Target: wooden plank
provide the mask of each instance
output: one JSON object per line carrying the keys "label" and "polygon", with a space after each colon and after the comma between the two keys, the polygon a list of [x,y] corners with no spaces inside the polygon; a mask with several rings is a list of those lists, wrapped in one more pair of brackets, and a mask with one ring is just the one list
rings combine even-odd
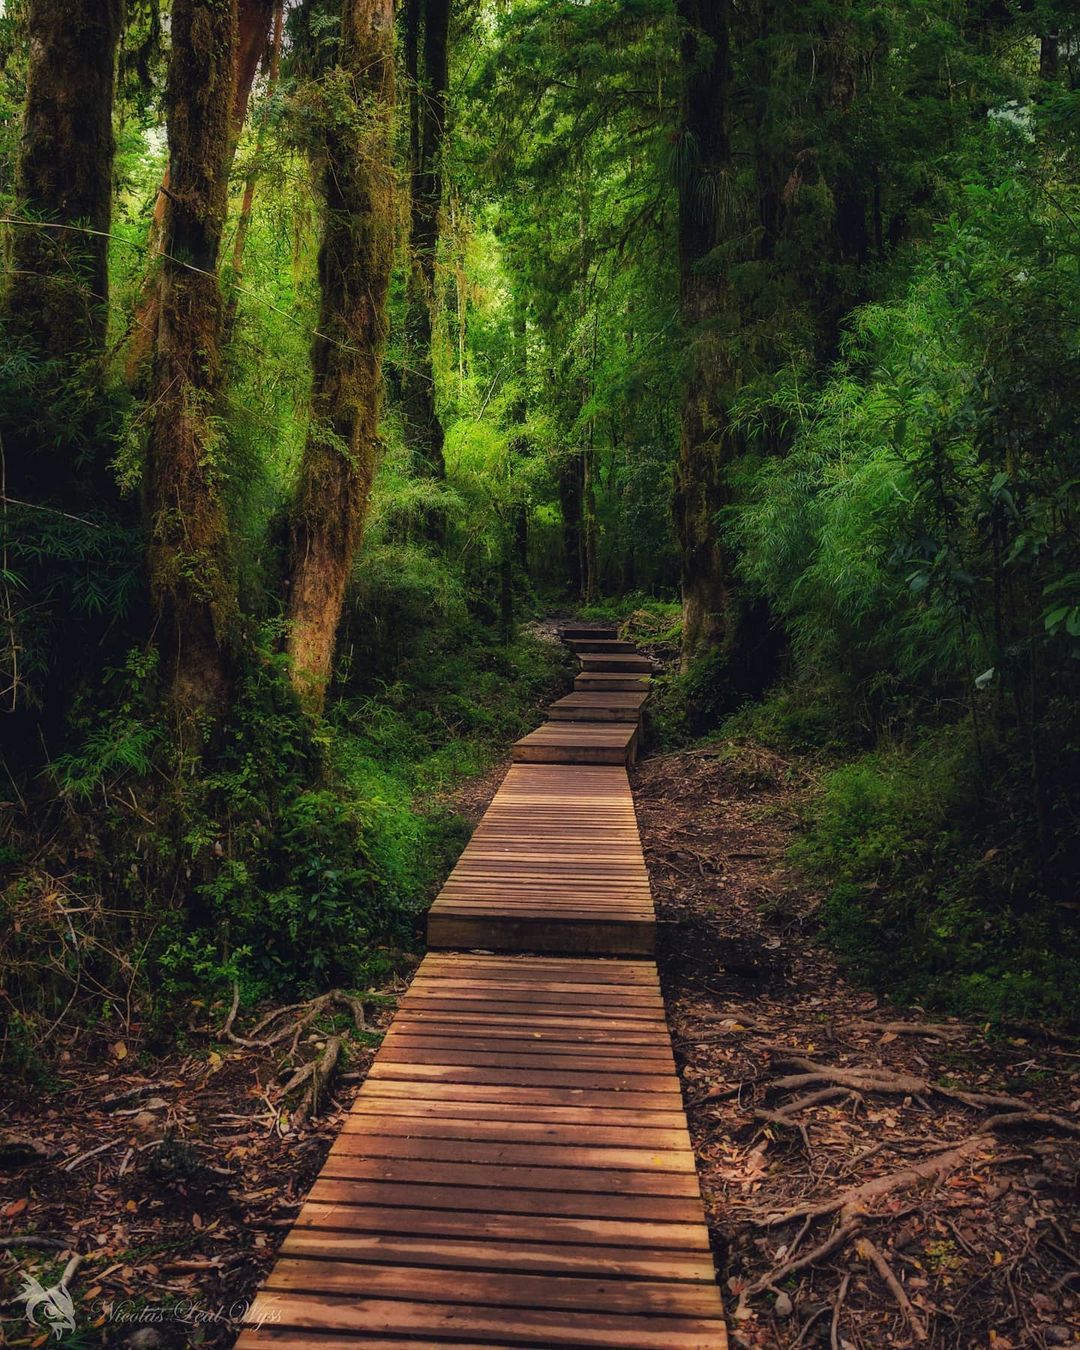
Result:
{"label": "wooden plank", "polygon": [[681,1106],[681,1097],[676,1090],[662,1097],[654,1093],[596,1088],[592,1089],[573,1089],[555,1086],[523,1087],[516,1085],[470,1084],[466,1092],[461,1084],[454,1081],[424,1081],[386,1077],[371,1080],[370,1093],[375,1096],[389,1098],[411,1096],[418,1100],[436,1101],[469,1099],[482,1103],[502,1103],[512,1105],[558,1105],[566,1103],[587,1107],[603,1107],[629,1111],[678,1110]]}
{"label": "wooden plank", "polygon": [[640,673],[629,673],[607,672],[595,670],[581,670],[574,679],[574,689],[581,692],[592,690],[600,692],[617,691],[647,691],[651,682],[648,674]]}
{"label": "wooden plank", "polygon": [[716,1311],[715,1288],[690,1281],[630,1281],[555,1274],[540,1275],[505,1270],[498,1272],[472,1268],[449,1268],[363,1263],[286,1255],[276,1263],[264,1287],[269,1291],[432,1301],[478,1306],[537,1309],[570,1309],[631,1313],[647,1307],[652,1315],[708,1316]]}
{"label": "wooden plank", "polygon": [[601,624],[569,624],[560,628],[559,633],[561,638],[565,643],[575,639],[586,638],[617,638],[617,630],[613,625]]}
{"label": "wooden plank", "polygon": [[[415,1336],[421,1345],[458,1344],[471,1337],[490,1342],[547,1347],[604,1347],[613,1350],[703,1350],[719,1350],[725,1344],[723,1320],[689,1316],[642,1316],[562,1309],[514,1309],[393,1299],[333,1297],[278,1291],[261,1292],[249,1307],[245,1320],[261,1328],[261,1335],[278,1338],[274,1343],[298,1347],[295,1331],[328,1330],[343,1336],[351,1332]],[[244,1335],[237,1342],[238,1350],[248,1350]]]}
{"label": "wooden plank", "polygon": [[653,674],[653,664],[647,658],[635,655],[601,654],[583,653],[578,657],[583,671],[634,673],[648,675]]}
{"label": "wooden plank", "polygon": [[427,1209],[444,1209],[484,1216],[490,1213],[529,1216],[522,1231],[530,1231],[532,1216],[615,1219],[684,1224],[702,1223],[700,1198],[593,1190],[489,1187],[457,1183],[419,1183],[398,1179],[339,1179],[320,1174],[309,1193],[310,1199],[332,1205],[349,1204],[420,1207]]}
{"label": "wooden plank", "polygon": [[631,691],[604,692],[600,691],[576,691],[559,699],[548,708],[547,715],[550,720],[581,720],[607,722],[639,722],[647,696],[647,692]]}
{"label": "wooden plank", "polygon": [[286,1237],[281,1249],[282,1255],[329,1260],[395,1264],[451,1270],[477,1268],[487,1270],[560,1274],[595,1273],[600,1266],[612,1277],[641,1277],[667,1281],[710,1283],[716,1280],[712,1261],[701,1253],[648,1251],[633,1247],[580,1245],[526,1241],[502,1242],[472,1233],[462,1238],[352,1232],[346,1229],[310,1229],[297,1227]]}
{"label": "wooden plank", "polygon": [[463,1122],[484,1130],[490,1125],[505,1126],[509,1132],[519,1124],[540,1126],[534,1137],[539,1137],[546,1125],[571,1126],[607,1126],[611,1137],[616,1137],[625,1129],[639,1130],[646,1139],[655,1131],[685,1133],[685,1119],[682,1108],[636,1110],[630,1118],[620,1109],[565,1103],[550,1105],[496,1103],[455,1099],[429,1099],[383,1096],[365,1093],[355,1101],[343,1126],[344,1130],[365,1128],[368,1121],[381,1123],[389,1121],[421,1127],[429,1120],[439,1125]]}
{"label": "wooden plank", "polygon": [[567,645],[576,653],[613,654],[633,654],[637,652],[633,643],[608,636],[567,639]]}
{"label": "wooden plank", "polygon": [[473,1211],[337,1203],[332,1205],[310,1200],[302,1208],[291,1231],[334,1229],[358,1233],[475,1238],[481,1225],[484,1238],[498,1242],[505,1251],[524,1241],[562,1246],[568,1244],[589,1245],[633,1251],[693,1253],[700,1255],[710,1252],[707,1234],[702,1223],[656,1222],[637,1217],[631,1220],[532,1215],[526,1227],[514,1213],[485,1213],[479,1226]]}
{"label": "wooden plank", "polygon": [[666,1148],[658,1144],[645,1148],[606,1142],[603,1127],[592,1131],[601,1137],[594,1143],[555,1141],[539,1142],[534,1139],[516,1143],[503,1138],[477,1140],[461,1130],[452,1138],[348,1132],[340,1134],[331,1153],[339,1158],[388,1159],[475,1165],[496,1165],[508,1167],[545,1168],[560,1172],[565,1168],[694,1174],[694,1158],[682,1148]]}
{"label": "wooden plank", "polygon": [[504,1119],[484,1120],[438,1116],[399,1116],[376,1112],[348,1118],[340,1137],[353,1136],[364,1139],[364,1147],[374,1147],[374,1138],[456,1141],[590,1146],[598,1142],[602,1148],[628,1147],[643,1149],[650,1157],[656,1150],[686,1150],[687,1136],[684,1128],[644,1130],[638,1124],[618,1126],[607,1124],[540,1123],[532,1120],[517,1122]]}
{"label": "wooden plank", "polygon": [[624,764],[633,760],[638,734],[636,725],[614,724],[594,724],[580,721],[549,722],[517,741],[511,749],[512,760],[519,763],[588,764]]}

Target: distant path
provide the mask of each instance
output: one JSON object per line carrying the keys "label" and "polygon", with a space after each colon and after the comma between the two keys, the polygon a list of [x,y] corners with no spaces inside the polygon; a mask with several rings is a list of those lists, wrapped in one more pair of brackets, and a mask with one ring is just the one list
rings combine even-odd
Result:
{"label": "distant path", "polygon": [[655,964],[655,919],[626,772],[637,746],[651,663],[607,629],[577,628],[562,632],[583,660],[573,693],[551,705],[549,722],[514,745],[512,767],[429,914],[429,954],[417,972],[335,1145],[249,1314],[238,1350],[287,1345],[295,1350],[360,1346],[404,1348],[617,1347],[621,1350],[724,1350],[726,1331]]}

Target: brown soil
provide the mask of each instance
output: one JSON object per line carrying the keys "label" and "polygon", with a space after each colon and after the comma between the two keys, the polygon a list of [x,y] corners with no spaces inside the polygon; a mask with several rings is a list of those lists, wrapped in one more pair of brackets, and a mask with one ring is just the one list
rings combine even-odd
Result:
{"label": "brown soil", "polygon": [[1080,1344],[1078,1162],[1080,1158],[1080,1057],[1073,1046],[1033,1030],[1007,1037],[909,1009],[889,1008],[871,993],[847,981],[813,936],[814,897],[784,863],[808,780],[798,766],[757,747],[725,745],[642,761],[633,776],[639,821],[661,922],[661,972],[707,1208],[736,1347],[832,1346],[1045,1347]]}

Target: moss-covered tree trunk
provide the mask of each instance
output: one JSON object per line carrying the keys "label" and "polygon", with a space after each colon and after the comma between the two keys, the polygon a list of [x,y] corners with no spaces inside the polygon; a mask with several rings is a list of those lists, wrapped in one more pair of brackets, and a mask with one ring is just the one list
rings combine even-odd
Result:
{"label": "moss-covered tree trunk", "polygon": [[[406,11],[406,69],[410,84],[410,178],[411,196],[408,282],[404,330],[401,399],[406,435],[418,473],[439,478],[444,477],[443,430],[436,408],[432,347],[436,261],[443,182],[441,160],[447,113],[449,0],[408,0]],[[440,523],[429,521],[430,532],[440,534]]]}
{"label": "moss-covered tree trunk", "polygon": [[728,501],[726,470],[736,448],[727,412],[736,379],[731,356],[732,340],[737,323],[737,306],[728,277],[710,256],[720,241],[722,205],[731,167],[728,134],[729,48],[727,0],[678,0],[682,26],[683,108],[682,112],[678,237],[681,316],[688,346],[687,377],[682,401],[680,445],[675,484],[674,514],[681,555],[684,628],[682,658],[684,668],[708,652],[723,647],[731,639],[732,579],[719,534],[717,515]]}
{"label": "moss-covered tree trunk", "polygon": [[294,684],[307,707],[317,713],[324,700],[349,571],[360,541],[377,461],[378,425],[382,389],[381,356],[387,328],[386,299],[393,249],[394,215],[391,124],[394,94],[393,0],[343,0],[340,50],[337,63],[323,77],[328,95],[316,164],[323,198],[323,233],[319,256],[321,303],[318,331],[312,347],[312,419],[305,447],[290,529],[291,556],[287,646]]}
{"label": "moss-covered tree trunk", "polygon": [[[156,266],[159,255],[168,252],[165,230],[166,211],[172,189],[170,164],[166,168],[155,202],[148,238],[149,267],[137,304],[126,356],[127,382],[141,390],[148,371],[158,324],[158,306],[160,295]],[[236,148],[242,133],[254,80],[267,46],[272,16],[275,8],[274,0],[236,0],[236,38],[234,48],[235,67],[231,101],[230,140],[226,175],[231,167]]]}
{"label": "moss-covered tree trunk", "polygon": [[[76,6],[64,0],[31,0],[28,7],[29,57],[23,129],[15,173],[17,223],[10,228],[8,276],[3,308],[7,342],[21,341],[36,358],[56,363],[53,379],[98,383],[108,315],[107,238],[111,220],[114,144],[112,124],[116,54],[123,23],[124,0],[85,0]],[[62,486],[77,481],[68,444],[22,436],[7,439],[7,489],[12,496],[63,496]]]}
{"label": "moss-covered tree trunk", "polygon": [[[247,241],[253,214],[255,191],[265,144],[266,121],[263,117],[258,126],[254,158],[245,176],[244,189],[233,246],[225,322],[225,341],[231,341],[239,305],[240,286],[242,282]],[[274,0],[266,93],[267,99],[271,99],[277,87],[280,72],[281,54],[284,24],[284,0]]]}
{"label": "moss-covered tree trunk", "polygon": [[226,705],[230,682],[229,657],[236,615],[236,594],[224,494],[226,471],[215,415],[220,382],[223,305],[216,268],[227,207],[227,179],[232,150],[232,117],[236,72],[236,0],[173,0],[172,46],[167,85],[169,179],[149,403],[150,428],[146,482],[151,587],[158,617],[157,629],[171,701],[180,716],[218,717]]}

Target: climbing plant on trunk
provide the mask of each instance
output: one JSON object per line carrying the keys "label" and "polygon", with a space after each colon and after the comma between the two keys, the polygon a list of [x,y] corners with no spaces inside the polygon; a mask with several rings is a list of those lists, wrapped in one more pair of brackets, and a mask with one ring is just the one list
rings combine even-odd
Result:
{"label": "climbing plant on trunk", "polygon": [[230,656],[237,605],[225,496],[227,472],[217,411],[222,365],[223,302],[216,269],[227,208],[227,179],[232,150],[232,113],[236,76],[237,0],[175,0],[172,10],[172,48],[167,85],[169,183],[163,227],[165,244],[158,285],[155,340],[149,402],[150,426],[146,480],[150,579],[170,699],[181,718],[220,716],[226,705],[230,682]]}
{"label": "climbing plant on trunk", "polygon": [[320,316],[312,348],[312,412],[291,519],[287,648],[295,687],[309,710],[318,712],[325,695],[350,567],[361,539],[376,464],[382,381],[381,358],[386,332],[386,300],[394,239],[392,124],[394,91],[393,0],[343,0],[338,61],[322,74],[316,96],[320,125],[313,152],[323,203],[322,239],[319,254]]}

